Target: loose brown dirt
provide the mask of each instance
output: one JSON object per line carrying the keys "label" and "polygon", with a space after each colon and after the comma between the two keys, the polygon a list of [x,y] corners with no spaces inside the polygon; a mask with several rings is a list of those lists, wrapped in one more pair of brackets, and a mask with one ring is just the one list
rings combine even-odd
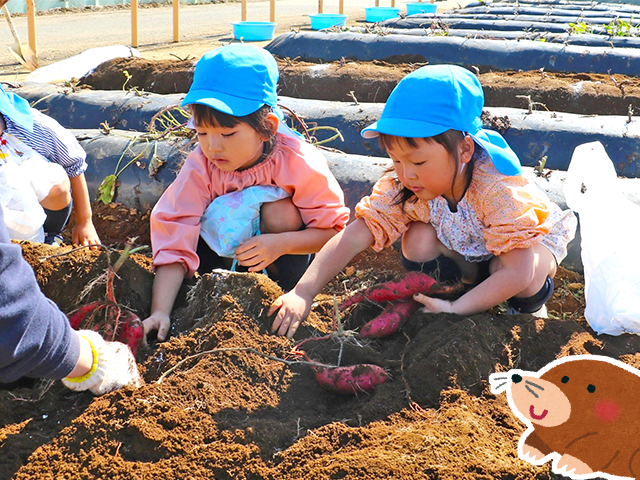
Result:
{"label": "loose brown dirt", "polygon": [[[138,357],[146,385],[137,390],[127,389],[96,398],[89,393],[73,393],[58,383],[24,380],[0,388],[0,478],[99,479],[165,478],[180,479],[421,479],[554,479],[547,466],[534,467],[518,459],[516,447],[524,426],[513,416],[503,396],[496,397],[488,392],[488,373],[515,368],[536,370],[560,356],[589,353],[607,355],[637,366],[640,337],[626,335],[618,337],[596,336],[585,323],[582,276],[562,268],[556,280],[557,289],[548,305],[553,319],[501,315],[500,308],[474,316],[414,314],[402,331],[384,339],[365,342],[334,333],[334,304],[361,288],[393,278],[402,271],[397,253],[390,249],[380,254],[369,251],[359,255],[317,298],[311,316],[292,341],[269,334],[268,306],[282,291],[263,275],[216,272],[185,284],[174,314],[170,340],[141,350]],[[92,299],[104,297],[104,285],[96,281],[106,270],[108,254],[99,251],[22,243],[23,251],[46,295],[67,312]],[[342,365],[368,362],[385,367],[391,379],[371,392],[346,397],[321,389],[310,366],[299,362],[296,346],[307,339],[300,347],[312,359],[335,363],[342,347]],[[115,282],[116,298],[143,318],[149,312],[152,277],[148,255],[135,254],[127,260]],[[95,207],[99,234],[120,246],[138,228],[143,232],[147,217],[122,206]],[[342,314],[341,323],[344,329],[356,329],[380,311],[379,305],[360,305]],[[116,249],[109,256],[112,263],[119,253]]]}
{"label": "loose brown dirt", "polygon": [[[590,115],[632,115],[640,111],[640,78],[621,75],[553,73],[535,70],[529,71],[487,72],[479,76],[485,92],[485,106],[495,106],[556,111]],[[286,59],[280,59],[279,64],[281,74],[279,95],[299,98],[328,100],[348,102],[384,102],[399,80],[423,64],[390,64],[382,62],[338,62],[320,65]],[[148,60],[140,58],[113,59],[101,65],[91,74],[81,80],[81,85],[102,90],[133,88],[156,93],[187,93],[192,80],[194,65],[191,60]],[[128,72],[131,77],[129,81],[123,72]]]}

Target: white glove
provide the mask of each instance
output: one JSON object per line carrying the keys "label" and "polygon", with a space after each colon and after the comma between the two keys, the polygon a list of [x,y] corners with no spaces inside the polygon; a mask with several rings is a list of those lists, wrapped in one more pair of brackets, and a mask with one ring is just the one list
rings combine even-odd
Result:
{"label": "white glove", "polygon": [[101,395],[128,386],[140,387],[143,383],[139,373],[137,365],[129,347],[121,342],[106,342],[99,333],[89,330],[79,330],[78,334],[89,342],[93,355],[93,364],[90,371],[81,377],[73,378],[66,378],[62,380],[64,385],[74,391],[80,391],[89,390],[96,395]]}

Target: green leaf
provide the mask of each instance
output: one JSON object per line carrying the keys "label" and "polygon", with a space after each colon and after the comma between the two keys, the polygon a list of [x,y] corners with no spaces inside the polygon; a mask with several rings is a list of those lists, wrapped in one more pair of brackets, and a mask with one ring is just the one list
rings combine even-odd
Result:
{"label": "green leaf", "polygon": [[101,184],[98,188],[98,200],[102,201],[105,205],[111,203],[115,195],[116,183],[117,177],[114,175],[109,175],[104,178]]}

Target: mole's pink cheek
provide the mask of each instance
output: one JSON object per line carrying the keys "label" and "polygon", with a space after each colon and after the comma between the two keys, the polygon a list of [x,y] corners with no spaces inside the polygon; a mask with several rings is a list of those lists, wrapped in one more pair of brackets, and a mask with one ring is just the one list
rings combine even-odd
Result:
{"label": "mole's pink cheek", "polygon": [[596,417],[602,420],[608,422],[612,422],[619,416],[620,410],[619,406],[616,402],[609,400],[602,400],[595,405],[595,413]]}

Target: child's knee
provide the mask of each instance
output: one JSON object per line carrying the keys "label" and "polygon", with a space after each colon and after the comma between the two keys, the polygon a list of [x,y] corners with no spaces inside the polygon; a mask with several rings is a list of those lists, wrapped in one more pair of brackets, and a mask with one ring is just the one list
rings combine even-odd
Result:
{"label": "child's knee", "polygon": [[60,210],[66,207],[71,202],[71,196],[70,183],[68,177],[62,182],[52,187],[48,194],[40,203],[42,207],[51,210]]}
{"label": "child's knee", "polygon": [[[522,291],[517,294],[516,297],[530,297],[540,291],[548,282],[547,278],[553,279],[557,271],[557,263],[554,255],[544,246],[539,244],[531,248],[534,254],[532,263],[528,269],[521,271],[523,282],[525,286]],[[490,264],[489,271],[491,276],[503,267],[500,256],[493,258]]]}
{"label": "child's knee", "polygon": [[429,224],[421,222],[412,222],[402,238],[402,252],[404,257],[409,260],[416,262],[426,262],[434,259],[442,253],[439,247],[441,244],[437,237],[435,229]]}
{"label": "child's knee", "polygon": [[264,203],[261,208],[261,214],[260,227],[262,233],[279,233],[299,230],[304,225],[299,211],[290,198],[287,198],[273,202]]}

